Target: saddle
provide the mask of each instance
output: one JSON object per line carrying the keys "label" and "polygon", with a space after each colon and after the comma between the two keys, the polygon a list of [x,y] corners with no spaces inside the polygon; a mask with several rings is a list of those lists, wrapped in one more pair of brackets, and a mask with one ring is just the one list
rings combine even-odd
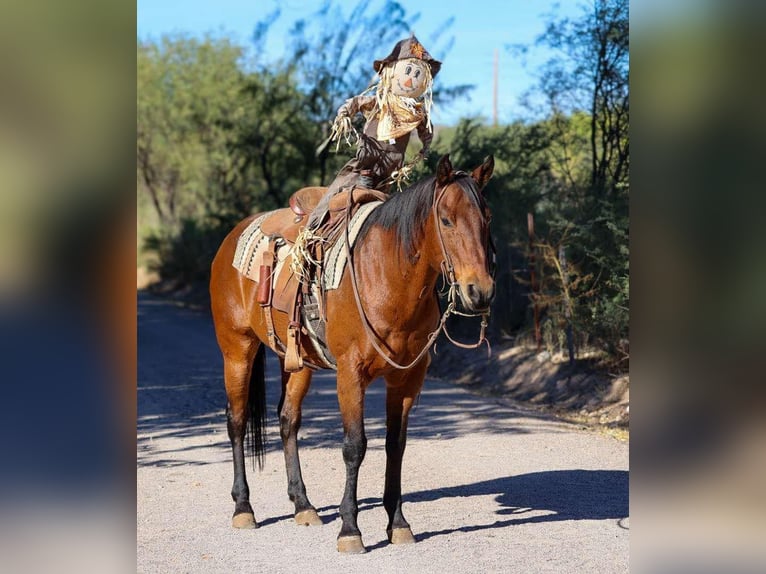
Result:
{"label": "saddle", "polygon": [[[273,277],[277,249],[285,242],[294,247],[311,213],[320,201],[327,189],[323,187],[306,187],[295,192],[289,199],[289,209],[278,209],[261,223],[261,232],[270,239],[259,272],[258,302],[262,306],[266,320],[270,347],[284,356],[284,370],[292,373],[303,368],[304,364],[300,348],[301,334],[308,336],[324,365],[308,365],[314,368],[335,368],[334,359],[327,348],[324,339],[324,328],[323,295],[319,290],[318,278],[322,273],[323,252],[339,237],[347,210],[354,212],[360,205],[374,201],[384,201],[389,195],[379,191],[354,187],[341,190],[329,200],[329,220],[316,231],[316,235],[323,239],[308,246],[313,264],[309,266],[310,276],[297,274],[291,265],[283,265],[278,275]],[[287,314],[289,318],[285,345],[276,335],[273,324],[272,307]]]}
{"label": "saddle", "polygon": [[[269,236],[278,235],[289,243],[294,244],[308,217],[315,208],[326,192],[327,187],[305,187],[292,194],[288,201],[289,209],[279,209],[262,222],[261,229],[264,234]],[[389,195],[381,191],[352,187],[338,192],[329,201],[330,222],[323,228],[329,228],[333,227],[332,223],[338,220],[345,212],[349,205],[356,206],[373,201],[384,201]]]}

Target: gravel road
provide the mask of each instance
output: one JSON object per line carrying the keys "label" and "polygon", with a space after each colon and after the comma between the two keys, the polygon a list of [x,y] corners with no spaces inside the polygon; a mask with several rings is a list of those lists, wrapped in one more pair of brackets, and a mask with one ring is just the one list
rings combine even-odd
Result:
{"label": "gravel road", "polygon": [[248,465],[251,500],[260,529],[236,530],[230,527],[233,504],[229,493],[233,479],[231,453],[226,433],[222,363],[209,314],[185,308],[141,292],[138,299],[139,349],[137,448],[137,571],[141,573],[223,572],[402,573],[628,573],[628,445],[613,438],[552,419],[503,400],[481,397],[449,384],[428,380],[412,416],[402,478],[405,513],[418,543],[394,547],[386,541],[386,515],[382,505],[384,474],[384,385],[379,381],[370,386],[366,400],[368,451],[359,476],[360,526],[368,553],[361,555],[339,555],[335,547],[341,520],[337,514],[345,480],[341,451],[342,433],[332,372],[317,373],[304,405],[303,426],[299,435],[303,473],[309,495],[325,525],[307,528],[293,523],[276,416],[279,389],[276,357],[267,356],[269,427],[264,469],[260,472]]}

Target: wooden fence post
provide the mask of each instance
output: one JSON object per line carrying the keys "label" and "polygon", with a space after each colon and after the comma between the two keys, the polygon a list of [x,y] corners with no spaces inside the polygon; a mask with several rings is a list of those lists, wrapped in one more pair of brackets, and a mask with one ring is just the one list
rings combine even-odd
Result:
{"label": "wooden fence post", "polygon": [[537,300],[537,288],[535,272],[536,260],[534,242],[534,218],[532,213],[528,213],[527,216],[529,243],[529,264],[530,280],[534,320],[535,334],[535,338],[538,354],[541,349],[541,337],[539,321],[539,316]]}

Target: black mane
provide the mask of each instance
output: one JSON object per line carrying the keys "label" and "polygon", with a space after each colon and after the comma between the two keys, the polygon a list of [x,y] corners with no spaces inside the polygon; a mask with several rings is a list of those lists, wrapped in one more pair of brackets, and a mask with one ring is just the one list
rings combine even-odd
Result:
{"label": "black mane", "polygon": [[[435,187],[436,176],[429,176],[415,183],[401,192],[394,191],[389,198],[369,215],[358,235],[357,241],[362,241],[372,227],[379,226],[387,230],[396,230],[397,245],[411,259],[415,254],[416,245],[426,220],[431,212]],[[478,188],[473,178],[464,172],[457,172],[455,180],[464,189],[475,204],[481,206],[482,202]]]}

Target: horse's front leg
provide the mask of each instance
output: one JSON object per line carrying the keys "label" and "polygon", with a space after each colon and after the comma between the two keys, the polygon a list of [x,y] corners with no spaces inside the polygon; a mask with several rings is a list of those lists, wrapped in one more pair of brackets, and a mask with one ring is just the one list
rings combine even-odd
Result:
{"label": "horse's front leg", "polygon": [[[280,426],[280,434],[282,438],[288,484],[288,494],[290,499],[295,504],[295,522],[302,525],[321,525],[322,521],[313,506],[308,499],[304,482],[302,476],[297,441],[297,434],[301,424],[302,412],[301,406],[310,386],[312,374],[311,369],[305,368],[295,373],[286,373],[282,367],[282,394],[278,411]],[[284,361],[280,359],[280,364],[284,368]]]}
{"label": "horse's front leg", "polygon": [[387,535],[390,542],[394,544],[404,544],[416,542],[411,529],[402,512],[401,483],[402,460],[405,451],[409,413],[421,389],[429,361],[428,356],[407,372],[394,372],[385,377],[387,386],[387,400],[386,469],[384,495],[383,501],[388,517]]}
{"label": "horse's front leg", "polygon": [[346,480],[344,494],[339,508],[342,524],[337,543],[338,551],[346,553],[362,553],[366,551],[357,522],[358,508],[357,491],[358,473],[366,453],[367,441],[364,428],[364,398],[366,387],[369,383],[360,373],[339,366],[337,380],[339,405],[344,429],[343,456],[346,468]]}

